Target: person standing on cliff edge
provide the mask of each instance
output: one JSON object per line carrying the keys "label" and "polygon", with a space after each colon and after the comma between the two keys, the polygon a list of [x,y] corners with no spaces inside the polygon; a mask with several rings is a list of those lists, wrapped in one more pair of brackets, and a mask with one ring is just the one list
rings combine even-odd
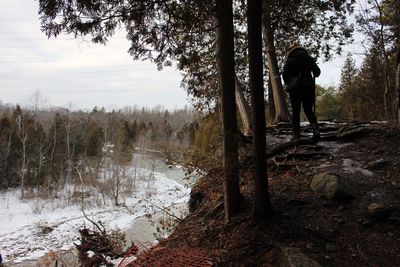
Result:
{"label": "person standing on cliff edge", "polygon": [[293,44],[287,49],[286,56],[286,60],[283,72],[283,79],[286,85],[287,90],[289,93],[292,109],[293,137],[294,141],[300,139],[300,116],[301,104],[313,130],[313,142],[319,142],[320,134],[315,113],[315,103],[316,99],[315,90],[315,78],[319,76],[321,72],[320,69],[313,58],[309,54],[305,48],[297,44]]}

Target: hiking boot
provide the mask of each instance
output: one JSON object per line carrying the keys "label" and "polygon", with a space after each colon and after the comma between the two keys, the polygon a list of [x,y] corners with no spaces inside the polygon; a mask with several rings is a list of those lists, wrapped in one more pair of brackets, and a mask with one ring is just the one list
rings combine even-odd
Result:
{"label": "hiking boot", "polygon": [[313,129],[313,134],[312,138],[313,142],[317,143],[320,139],[320,135],[319,128],[317,123],[311,123],[312,131]]}

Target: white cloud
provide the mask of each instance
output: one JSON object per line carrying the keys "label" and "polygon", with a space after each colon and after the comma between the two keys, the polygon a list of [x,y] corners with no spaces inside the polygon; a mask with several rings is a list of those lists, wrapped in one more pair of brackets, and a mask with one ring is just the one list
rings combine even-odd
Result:
{"label": "white cloud", "polygon": [[76,108],[84,108],[89,109],[95,106],[113,106],[120,107],[132,105],[145,106],[153,106],[160,104],[168,108],[181,107],[188,104],[184,90],[180,86],[180,75],[174,68],[168,68],[159,72],[154,64],[149,62],[133,61],[128,53],[129,43],[126,39],[123,31],[117,33],[106,46],[82,40],[75,40],[70,36],[60,36],[56,39],[48,40],[44,33],[40,31],[40,24],[38,18],[38,5],[37,1],[17,0],[2,0],[0,6],[0,100],[5,103],[24,103],[34,91],[40,90],[45,97],[49,99],[50,104],[65,106],[71,101]]}
{"label": "white cloud", "polygon": [[[186,94],[180,86],[180,75],[174,68],[167,68],[161,72],[157,71],[156,66],[150,62],[134,61],[128,53],[129,43],[125,38],[125,34],[121,29],[110,41],[107,45],[93,44],[88,41],[75,40],[70,36],[61,35],[56,39],[48,40],[44,33],[40,31],[40,24],[38,18],[38,2],[25,0],[1,0],[0,5],[0,96],[1,102],[20,103],[26,101],[34,91],[39,90],[49,99],[50,104],[65,106],[71,101],[76,108],[90,108],[96,105],[106,106],[114,105],[118,107],[131,105],[146,106],[153,106],[159,104],[169,107],[181,107],[188,104]],[[316,82],[324,86],[338,85],[340,78],[340,71],[345,57],[338,57],[331,62],[324,63],[319,62],[322,72]]]}

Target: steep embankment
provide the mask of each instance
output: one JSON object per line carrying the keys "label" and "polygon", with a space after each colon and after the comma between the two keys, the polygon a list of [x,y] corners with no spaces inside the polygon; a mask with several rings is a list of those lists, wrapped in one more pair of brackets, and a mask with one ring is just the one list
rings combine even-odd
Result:
{"label": "steep embankment", "polygon": [[[160,245],[169,248],[202,248],[216,266],[281,266],[298,261],[309,266],[393,266],[397,266],[400,260],[400,132],[386,124],[379,123],[361,124],[330,124],[321,125],[322,137],[318,144],[313,144],[305,139],[299,142],[289,142],[285,125],[270,130],[268,140],[278,140],[273,148],[269,142],[268,174],[271,196],[277,215],[268,223],[256,223],[251,220],[252,200],[252,173],[250,168],[241,173],[241,189],[245,197],[240,213],[229,223],[225,225],[223,213],[222,174],[216,173],[203,177],[192,190],[193,203],[197,204],[196,209],[179,224],[173,234]],[[314,186],[319,178],[330,179],[325,173],[335,174],[340,180],[334,187],[345,184],[345,188],[339,187],[339,194],[333,197],[328,192],[333,189],[328,187],[318,189]],[[340,194],[341,190],[349,190],[344,194]]]}

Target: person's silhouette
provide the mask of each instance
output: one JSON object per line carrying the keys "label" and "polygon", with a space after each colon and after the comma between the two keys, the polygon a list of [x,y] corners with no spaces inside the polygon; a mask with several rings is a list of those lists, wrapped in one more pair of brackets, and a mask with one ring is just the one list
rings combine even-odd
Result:
{"label": "person's silhouette", "polygon": [[316,143],[319,140],[320,136],[317,120],[315,113],[315,77],[319,76],[321,71],[313,58],[309,54],[305,48],[297,44],[294,44],[287,49],[286,56],[286,60],[283,72],[283,77],[285,84],[291,86],[289,93],[292,109],[293,137],[295,140],[300,138],[300,116],[301,104],[303,108],[313,130],[313,138]]}

